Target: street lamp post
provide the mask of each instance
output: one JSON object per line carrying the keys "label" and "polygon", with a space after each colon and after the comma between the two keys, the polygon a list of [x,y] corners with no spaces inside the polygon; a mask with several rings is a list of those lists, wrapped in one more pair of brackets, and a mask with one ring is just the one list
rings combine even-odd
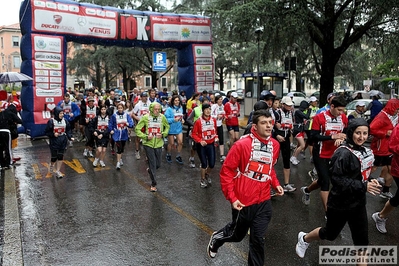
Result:
{"label": "street lamp post", "polygon": [[261,92],[260,73],[260,36],[263,32],[263,27],[260,27],[256,29],[255,32],[257,40],[257,96],[258,100],[259,100]]}

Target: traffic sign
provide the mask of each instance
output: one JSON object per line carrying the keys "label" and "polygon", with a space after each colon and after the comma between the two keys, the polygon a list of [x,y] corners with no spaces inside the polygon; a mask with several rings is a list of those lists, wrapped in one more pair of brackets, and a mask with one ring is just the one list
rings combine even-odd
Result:
{"label": "traffic sign", "polygon": [[166,56],[166,52],[153,52],[153,71],[166,71],[167,65],[166,61],[167,57]]}

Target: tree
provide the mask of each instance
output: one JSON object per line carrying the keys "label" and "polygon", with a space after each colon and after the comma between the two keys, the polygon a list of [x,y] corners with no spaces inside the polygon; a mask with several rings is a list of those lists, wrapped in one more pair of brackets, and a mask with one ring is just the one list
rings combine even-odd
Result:
{"label": "tree", "polygon": [[321,96],[320,94],[321,105],[325,102],[327,94],[333,91],[334,84],[335,68],[341,57],[347,50],[352,45],[357,42],[366,34],[371,35],[375,32],[380,32],[386,30],[392,25],[397,23],[397,9],[399,2],[398,0],[346,0],[342,1],[334,0],[316,0],[312,1],[300,0],[295,0],[291,1],[287,1],[288,7],[286,15],[296,17],[306,26],[308,35],[320,51],[321,59],[317,57],[316,49],[313,50],[316,69],[320,76]]}

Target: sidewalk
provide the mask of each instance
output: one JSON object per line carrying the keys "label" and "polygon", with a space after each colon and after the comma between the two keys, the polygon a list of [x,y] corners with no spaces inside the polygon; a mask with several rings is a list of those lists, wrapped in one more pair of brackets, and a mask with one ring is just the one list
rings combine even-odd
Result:
{"label": "sidewalk", "polygon": [[20,221],[16,189],[15,174],[14,170],[16,169],[12,168],[4,171],[4,237],[3,256],[2,260],[3,262],[3,266],[23,266],[22,247]]}

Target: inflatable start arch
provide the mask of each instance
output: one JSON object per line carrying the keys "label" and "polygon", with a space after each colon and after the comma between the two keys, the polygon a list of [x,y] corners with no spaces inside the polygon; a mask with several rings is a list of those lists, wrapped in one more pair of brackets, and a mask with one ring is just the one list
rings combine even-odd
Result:
{"label": "inflatable start arch", "polygon": [[27,134],[33,137],[42,136],[51,112],[63,97],[66,85],[66,65],[67,42],[71,41],[86,44],[98,44],[107,46],[173,48],[178,50],[178,58],[179,90],[184,90],[189,95],[196,91],[213,90],[213,63],[212,54],[211,23],[209,17],[182,14],[147,12],[132,10],[124,10],[112,7],[103,7],[91,4],[66,1],[25,0],[21,5],[20,16],[22,37],[21,42],[21,55],[22,59],[21,72],[33,77],[33,81],[24,82],[21,93],[22,110],[22,117]]}

